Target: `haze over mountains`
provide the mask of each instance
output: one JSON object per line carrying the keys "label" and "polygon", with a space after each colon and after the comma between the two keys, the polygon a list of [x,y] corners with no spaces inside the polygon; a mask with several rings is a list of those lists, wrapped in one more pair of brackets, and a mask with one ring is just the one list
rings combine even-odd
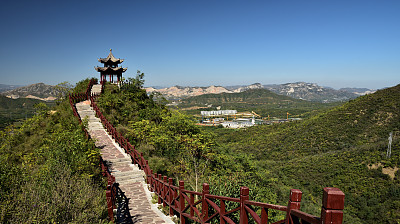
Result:
{"label": "haze over mountains", "polygon": [[42,100],[47,101],[52,101],[56,99],[56,97],[62,92],[56,86],[48,85],[47,85],[43,83],[39,83],[26,86],[11,89],[11,90],[4,91],[4,89],[9,89],[15,86],[4,85],[0,85],[1,88],[1,86],[5,86],[7,88],[2,88],[0,94],[7,97],[12,99],[25,98],[29,98]]}
{"label": "haze over mountains", "polygon": [[376,91],[365,88],[343,88],[338,90],[328,87],[323,87],[313,83],[297,82],[296,83],[278,84],[264,85],[257,83],[245,86],[216,86],[212,85],[207,87],[186,87],[176,86],[158,89],[151,87],[146,88],[146,92],[158,92],[168,99],[179,99],[206,94],[233,93],[243,92],[250,89],[260,89],[264,88],[278,94],[293,97],[293,98],[319,102],[329,102],[346,101],[350,99],[356,98],[359,96],[375,92]]}

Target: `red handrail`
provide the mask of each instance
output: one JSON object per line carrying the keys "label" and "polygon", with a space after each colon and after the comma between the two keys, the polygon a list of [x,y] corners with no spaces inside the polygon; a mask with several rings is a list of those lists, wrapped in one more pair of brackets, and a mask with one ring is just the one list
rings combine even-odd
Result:
{"label": "red handrail", "polygon": [[[284,223],[288,224],[297,223],[331,223],[340,224],[343,220],[344,196],[343,192],[336,188],[324,188],[323,203],[320,218],[300,211],[301,196],[302,192],[296,189],[291,189],[288,206],[275,205],[271,204],[252,201],[249,200],[249,189],[245,187],[240,188],[240,198],[233,198],[209,194],[209,185],[204,183],[202,192],[189,191],[184,189],[184,182],[179,180],[179,187],[173,185],[172,178],[162,177],[161,174],[154,174],[143,154],[136,150],[123,135],[121,135],[105,117],[98,107],[95,101],[99,95],[91,95],[90,90],[94,83],[91,81],[85,94],[70,94],[70,103],[75,116],[80,120],[79,114],[77,112],[74,103],[84,100],[89,99],[92,107],[110,135],[131,158],[133,163],[137,164],[146,173],[146,181],[149,185],[150,190],[158,196],[158,203],[164,206],[169,206],[169,215],[179,214],[180,222],[184,224],[187,219],[200,223],[205,223],[219,217],[220,223],[235,223],[228,215],[235,213],[239,215],[239,223],[245,224],[252,220],[257,223],[268,223],[268,210],[271,209],[286,212],[286,216],[284,220],[278,221],[273,224]],[[231,209],[226,211],[226,202],[238,203],[237,207]],[[115,182],[115,177],[108,173],[107,176],[109,184]],[[108,208],[109,215],[113,208],[111,204]],[[261,216],[255,211],[261,210]],[[102,82],[102,94],[103,90],[104,82]],[[195,201],[196,196],[200,198]],[[219,206],[215,201],[219,201]],[[102,167],[104,172],[104,163]]]}

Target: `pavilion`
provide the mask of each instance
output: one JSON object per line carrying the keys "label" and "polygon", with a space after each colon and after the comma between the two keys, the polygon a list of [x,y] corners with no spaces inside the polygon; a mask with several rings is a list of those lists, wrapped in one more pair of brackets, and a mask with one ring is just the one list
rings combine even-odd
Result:
{"label": "pavilion", "polygon": [[[117,66],[120,64],[125,60],[123,59],[115,58],[112,53],[112,49],[110,49],[110,53],[109,54],[106,58],[102,58],[98,59],[99,62],[104,64],[104,66],[102,67],[95,67],[96,71],[100,72],[100,81],[102,82],[106,82],[107,80],[107,75],[109,78],[109,82],[114,83],[118,83],[123,80],[122,79],[122,73],[126,71],[128,69],[121,66]],[[116,79],[113,79],[115,75]]]}

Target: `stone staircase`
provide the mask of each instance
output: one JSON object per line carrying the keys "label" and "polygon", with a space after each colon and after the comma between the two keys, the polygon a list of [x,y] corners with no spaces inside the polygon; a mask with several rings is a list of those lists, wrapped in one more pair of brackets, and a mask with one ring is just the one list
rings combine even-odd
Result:
{"label": "stone staircase", "polygon": [[[133,218],[133,223],[174,223],[169,217],[164,215],[157,207],[157,205],[151,203],[151,196],[144,179],[145,173],[139,169],[137,165],[132,163],[130,156],[124,152],[124,151],[108,134],[104,128],[99,118],[95,117],[95,112],[90,106],[90,101],[84,101],[76,104],[77,110],[82,120],[88,120],[88,131],[92,139],[94,139],[96,147],[100,148],[103,160],[109,165],[109,169],[119,185],[119,186],[128,198],[130,198],[129,203],[130,213]],[[94,85],[92,88],[92,94],[101,92],[101,85]]]}
{"label": "stone staircase", "polygon": [[102,85],[100,84],[96,84],[92,86],[91,94],[92,93],[93,94],[100,94],[101,92]]}

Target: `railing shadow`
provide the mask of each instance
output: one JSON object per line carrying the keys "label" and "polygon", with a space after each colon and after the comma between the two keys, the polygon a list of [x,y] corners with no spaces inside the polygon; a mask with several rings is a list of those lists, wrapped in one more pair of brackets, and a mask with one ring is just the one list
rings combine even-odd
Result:
{"label": "railing shadow", "polygon": [[114,183],[111,188],[112,197],[113,203],[116,207],[116,215],[115,213],[116,219],[116,223],[127,224],[132,224],[140,221],[138,216],[132,217],[129,210],[129,199],[131,198],[127,198],[125,194],[121,189],[119,186],[119,183]]}

